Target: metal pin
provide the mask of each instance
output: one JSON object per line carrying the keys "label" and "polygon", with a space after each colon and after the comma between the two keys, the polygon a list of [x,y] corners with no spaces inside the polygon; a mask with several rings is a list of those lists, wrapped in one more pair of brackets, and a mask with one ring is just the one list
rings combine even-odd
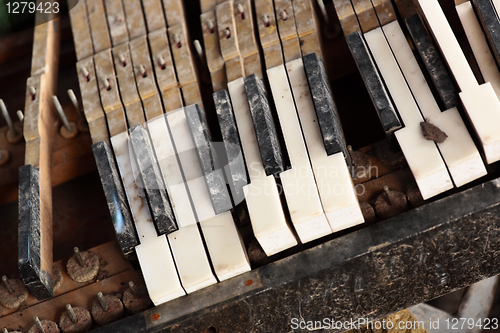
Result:
{"label": "metal pin", "polygon": [[270,26],[270,22],[269,17],[268,15],[262,15],[262,19],[264,23],[265,27],[269,27]]}
{"label": "metal pin", "polygon": [[73,131],[65,115],[62,107],[56,96],[53,96],[52,98],[57,111],[64,125],[69,132]]}
{"label": "metal pin", "polygon": [[31,86],[29,86],[28,89],[30,93],[32,101],[33,100],[37,99],[36,98],[36,91],[35,87]]}
{"label": "metal pin", "polygon": [[176,34],[174,34],[173,36],[174,44],[178,47],[176,48],[180,48],[182,46],[179,36]]}
{"label": "metal pin", "polygon": [[107,91],[111,90],[111,86],[109,80],[110,79],[103,79],[102,82],[104,86]]}
{"label": "metal pin", "polygon": [[134,285],[133,281],[129,281],[129,283],[128,283],[130,290],[131,288],[132,295],[134,295],[134,297],[138,298],[137,291],[135,287],[135,283]]}
{"label": "metal pin", "polygon": [[2,99],[0,99],[0,108],[3,115],[6,121],[9,128],[13,133],[13,134],[17,134],[17,132],[14,126],[9,115],[6,107]]}
{"label": "metal pin", "polygon": [[2,331],[2,333],[9,333],[7,329],[5,328],[3,328]]}
{"label": "metal pin", "polygon": [[98,300],[100,303],[104,311],[108,311],[109,307],[109,306],[105,298],[102,293],[103,292],[99,292],[97,295]]}
{"label": "metal pin", "polygon": [[6,288],[9,293],[10,294],[11,294],[15,291],[11,285],[6,275],[3,275],[2,278],[2,280]]}
{"label": "metal pin", "polygon": [[90,74],[88,70],[84,67],[82,67],[81,70],[82,73],[86,79],[86,81],[89,81],[90,79]]}
{"label": "metal pin", "polygon": [[66,305],[66,310],[68,315],[73,323],[77,323],[78,320],[74,311],[71,305],[69,304]]}
{"label": "metal pin", "polygon": [[229,28],[230,27],[228,27],[224,29],[224,33],[227,39],[231,37],[231,32]]}
{"label": "metal pin", "polygon": [[349,154],[352,161],[353,161],[354,165],[356,165],[356,162],[354,157],[354,153],[351,145],[349,145],[347,146],[348,152]]}
{"label": "metal pin", "polygon": [[204,52],[200,42],[198,41],[200,40],[194,40],[193,43],[196,51],[199,57],[199,58],[203,64],[204,66],[205,64]]}
{"label": "metal pin", "polygon": [[391,205],[393,204],[392,202],[391,195],[390,191],[387,185],[386,184],[383,188],[384,192],[385,192],[388,203]]}
{"label": "metal pin", "polygon": [[207,19],[206,24],[210,32],[213,33],[214,31],[214,24],[212,20],[208,20]]}
{"label": "metal pin", "polygon": [[281,10],[280,13],[280,15],[283,21],[286,21],[288,17],[286,10]]}
{"label": "metal pin", "polygon": [[36,316],[33,318],[37,327],[40,332],[41,333],[46,333],[42,325],[42,324],[37,316]]}
{"label": "metal pin", "polygon": [[159,55],[158,58],[158,63],[160,66],[163,71],[166,67],[166,63],[162,55]]}
{"label": "metal pin", "polygon": [[78,247],[74,247],[74,253],[80,266],[84,267],[85,265],[85,263],[81,254],[81,252],[80,252]]}
{"label": "metal pin", "polygon": [[23,123],[24,119],[24,116],[22,111],[20,110],[18,110],[16,114],[17,114],[17,116],[21,123]]}
{"label": "metal pin", "polygon": [[119,55],[119,60],[123,67],[125,67],[127,63],[126,64],[126,59],[124,55],[122,54]]}
{"label": "metal pin", "polygon": [[238,13],[239,13],[242,20],[246,19],[245,18],[245,12],[244,8],[241,3],[238,3],[237,6]]}
{"label": "metal pin", "polygon": [[143,78],[147,77],[147,74],[146,69],[144,65],[140,65],[139,67],[140,73]]}
{"label": "metal pin", "polygon": [[80,113],[79,104],[79,103],[75,94],[73,90],[71,89],[70,88],[67,92],[69,97],[77,112],[78,113]]}

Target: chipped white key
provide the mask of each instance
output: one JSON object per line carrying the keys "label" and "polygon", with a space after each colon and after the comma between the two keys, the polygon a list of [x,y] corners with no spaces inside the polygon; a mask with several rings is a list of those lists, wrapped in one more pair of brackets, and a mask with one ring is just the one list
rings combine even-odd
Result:
{"label": "chipped white key", "polygon": [[418,3],[425,18],[458,84],[461,91],[459,95],[462,101],[464,107],[477,134],[484,150],[487,162],[490,163],[500,160],[500,131],[497,130],[500,123],[500,102],[493,89],[491,83],[486,83],[478,85],[477,81],[443,12],[439,2],[432,0],[419,0]]}
{"label": "chipped white key", "polygon": [[497,96],[500,96],[500,73],[495,60],[488,45],[486,38],[472,6],[471,2],[468,1],[456,6],[456,9],[477,63],[485,81],[491,84]]}
{"label": "chipped white key", "polygon": [[451,179],[444,162],[434,142],[425,139],[420,128],[420,124],[423,120],[423,118],[385,38],[381,28],[377,28],[369,32],[364,35],[384,80],[389,90],[400,115],[406,128],[401,129],[395,133],[401,148],[415,179],[424,200],[450,189],[453,187]]}
{"label": "chipped white key", "polygon": [[167,236],[171,245],[174,258],[178,269],[182,284],[188,294],[217,282],[211,270],[208,258],[204,247],[202,238],[197,226],[195,217],[188,193],[185,186],[180,168],[178,164],[174,149],[164,116],[162,115],[147,123],[147,125],[159,164],[163,179],[169,195],[176,219],[179,225],[179,230]]}
{"label": "chipped white key", "polygon": [[456,108],[441,112],[437,103],[414,56],[400,27],[398,21],[394,21],[382,27],[382,28],[404,76],[423,115],[430,123],[436,126],[446,133],[449,137],[442,143],[436,143],[448,168],[452,178],[456,186],[461,186],[486,174],[487,172],[480,155],[471,137]]}
{"label": "chipped white key", "polygon": [[123,132],[111,138],[112,145],[116,158],[120,175],[122,179],[130,208],[141,244],[136,247],[136,251],[151,300],[157,305],[186,294],[180,283],[170,248],[165,235],[158,237],[148,207],[143,189],[137,185],[132,166],[135,159],[130,156],[131,149],[129,148],[127,132]]}
{"label": "chipped white key", "polygon": [[321,237],[331,233],[331,229],[323,210],[309,160],[290,87],[284,65],[280,65],[267,70],[269,81],[284,139],[292,168],[279,174],[287,202],[290,209],[291,220],[300,239],[304,243]]}
{"label": "chipped white key", "polygon": [[259,243],[267,255],[271,255],[280,252],[297,244],[297,242],[286,222],[281,204],[275,178],[271,175],[267,177],[263,167],[252,118],[246,96],[243,77],[228,83],[228,87],[234,111],[235,118],[239,132],[246,163],[251,183],[244,187],[245,196],[248,208],[254,234]]}
{"label": "chipped white key", "polygon": [[201,226],[204,238],[207,245],[209,256],[217,276],[221,281],[250,270],[250,266],[245,249],[235,225],[231,214],[229,211],[216,215],[214,211],[213,207],[195,149],[195,145],[192,139],[184,110],[180,109],[166,114],[168,126],[171,130],[173,140],[176,151],[178,153],[181,166],[185,176],[187,186],[192,199],[194,208]]}
{"label": "chipped white key", "polygon": [[351,176],[347,167],[344,156],[340,153],[328,156],[324,147],[323,140],[317,120],[311,95],[310,93],[302,59],[297,59],[286,63],[288,75],[309,155],[317,186],[323,207],[333,232],[335,232],[364,222],[357,198],[356,191],[353,185]]}

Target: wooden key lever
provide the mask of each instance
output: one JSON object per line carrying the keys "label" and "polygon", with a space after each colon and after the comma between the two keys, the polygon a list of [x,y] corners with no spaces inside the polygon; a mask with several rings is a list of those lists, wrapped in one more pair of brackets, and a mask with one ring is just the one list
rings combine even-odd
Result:
{"label": "wooden key lever", "polygon": [[53,267],[52,218],[52,190],[51,173],[53,138],[57,129],[56,122],[56,114],[52,98],[56,93],[60,38],[60,18],[43,17],[39,14],[36,18],[37,23],[34,34],[31,76],[27,81],[26,100],[24,126],[24,137],[26,142],[25,157],[25,165],[19,168],[19,212],[18,247],[18,263],[21,276],[23,281],[34,297],[40,300],[48,298],[53,296],[53,286],[52,271]]}

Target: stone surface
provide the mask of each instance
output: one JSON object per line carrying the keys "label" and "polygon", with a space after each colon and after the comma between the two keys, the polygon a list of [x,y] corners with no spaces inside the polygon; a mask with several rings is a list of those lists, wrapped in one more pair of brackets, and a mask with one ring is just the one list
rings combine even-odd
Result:
{"label": "stone surface", "polygon": [[245,78],[244,82],[247,98],[251,112],[260,152],[266,175],[277,175],[284,171],[283,159],[281,149],[279,143],[273,118],[263,82],[260,78],[253,74]]}
{"label": "stone surface", "polygon": [[132,146],[144,189],[146,193],[147,199],[158,235],[168,234],[179,229],[174,217],[162,178],[150,141],[148,133],[140,124],[130,130],[130,142]]}
{"label": "stone surface", "polygon": [[128,206],[125,192],[114,160],[114,156],[110,148],[105,142],[101,141],[93,145],[92,147],[103,190],[107,201],[108,207],[118,241],[123,252],[126,256],[132,253],[134,249],[139,243],[133,223],[133,219]]}
{"label": "stone surface", "polygon": [[231,200],[228,192],[222,171],[220,168],[216,153],[212,145],[210,135],[207,124],[204,110],[197,104],[185,107],[184,111],[193,141],[196,148],[197,155],[208,190],[215,214],[219,214],[227,211],[232,208]]}
{"label": "stone surface", "polygon": [[82,283],[91,281],[96,277],[99,271],[99,260],[96,254],[90,251],[84,251],[80,252],[82,259],[84,263],[84,266],[80,266],[79,262],[75,254],[69,259],[66,266],[69,277],[76,282]]}
{"label": "stone surface", "polygon": [[351,159],[347,149],[340,119],[331,92],[328,79],[323,62],[316,54],[310,54],[303,57],[304,66],[320,129],[322,134],[327,155],[332,155],[339,152],[343,152],[348,167],[351,167]]}
{"label": "stone surface", "polygon": [[346,36],[347,44],[355,61],[360,73],[377,113],[383,128],[389,138],[393,132],[401,128],[402,124],[386,89],[368,48],[363,38],[360,33],[356,31]]}
{"label": "stone surface", "polygon": [[242,202],[244,199],[243,187],[248,184],[247,172],[246,171],[240,139],[233,112],[230,99],[226,90],[221,90],[213,94],[213,98],[221,131],[228,164],[223,167],[226,174],[227,179],[230,180],[230,188],[234,203],[236,204]]}
{"label": "stone surface", "polygon": [[19,211],[18,240],[18,263],[20,272],[24,283],[28,288],[34,297],[40,300],[53,297],[53,282],[49,272],[41,270],[41,246],[40,205],[40,187],[39,170],[30,165],[24,165],[19,168],[19,194],[18,207]]}
{"label": "stone surface", "polygon": [[423,24],[417,14],[405,19],[406,24],[414,45],[418,52],[431,78],[431,80],[437,91],[444,109],[448,109],[459,106],[461,104],[458,96],[458,93],[442,59],[438,49],[434,44],[432,40],[429,36]]}
{"label": "stone surface", "polygon": [[495,9],[491,0],[473,0],[474,7],[475,7],[478,18],[483,28],[483,30],[487,38],[493,55],[494,55],[497,65],[500,64],[500,22]]}

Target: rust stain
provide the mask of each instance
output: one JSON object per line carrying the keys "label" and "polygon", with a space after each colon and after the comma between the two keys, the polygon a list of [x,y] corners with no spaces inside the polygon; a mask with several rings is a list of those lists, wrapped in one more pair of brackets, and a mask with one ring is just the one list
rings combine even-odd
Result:
{"label": "rust stain", "polygon": [[251,279],[250,279],[246,281],[245,284],[247,286],[251,286],[253,284],[253,280]]}
{"label": "rust stain", "polygon": [[160,319],[160,314],[158,313],[156,313],[152,315],[151,318],[153,321],[156,321]]}

